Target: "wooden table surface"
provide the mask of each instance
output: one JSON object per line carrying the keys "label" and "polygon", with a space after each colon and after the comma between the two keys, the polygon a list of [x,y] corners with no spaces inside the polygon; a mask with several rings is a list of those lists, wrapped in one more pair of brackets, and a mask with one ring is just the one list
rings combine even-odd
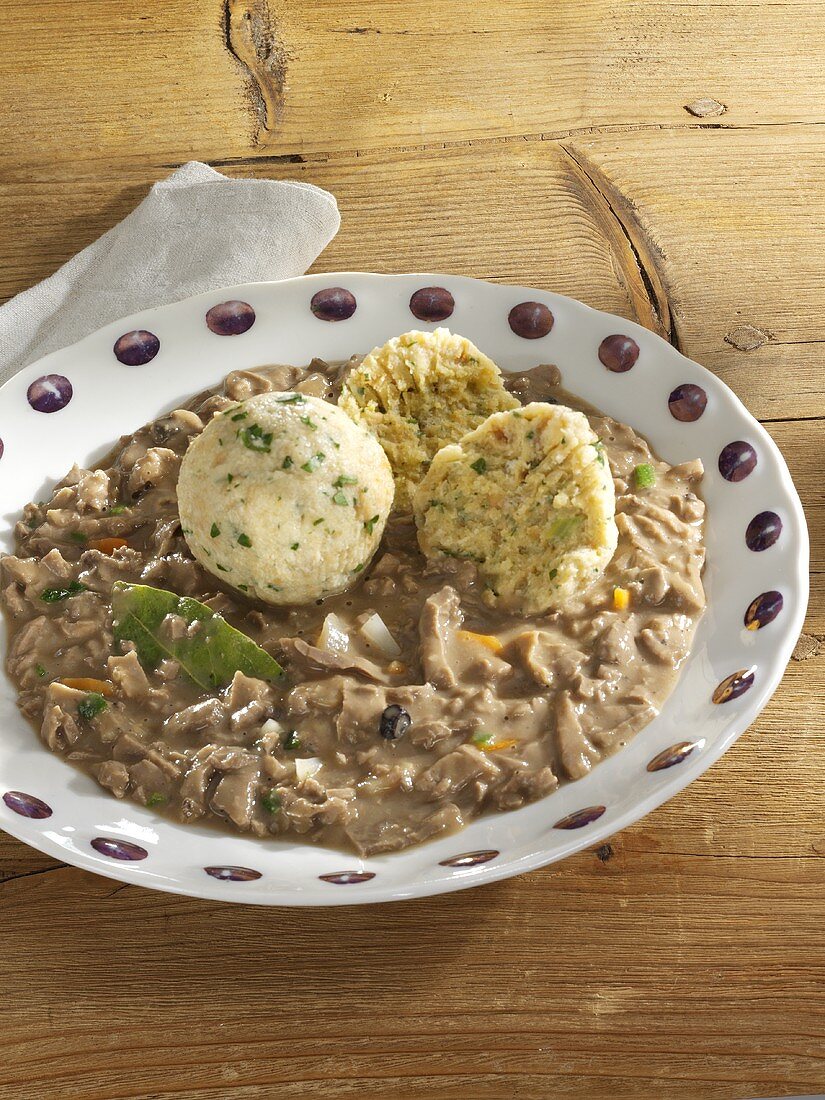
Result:
{"label": "wooden table surface", "polygon": [[807,625],[781,687],[759,720],[703,779],[607,845],[521,878],[430,900],[374,907],[303,911],[239,908],[138,890],[59,864],[3,835],[0,841],[0,1094],[3,1098],[362,1097],[748,1097],[825,1092],[825,497],[822,491],[825,391],[825,3],[743,0],[459,0],[279,0],[42,0],[36,5],[4,3],[0,80],[0,293],[7,298],[43,277],[127,213],[153,182],[187,159],[200,158],[228,174],[312,181],[336,193],[343,226],[315,269],[443,270],[561,291],[654,328],[729,384],[778,441],[796,479],[811,527],[813,592]]}

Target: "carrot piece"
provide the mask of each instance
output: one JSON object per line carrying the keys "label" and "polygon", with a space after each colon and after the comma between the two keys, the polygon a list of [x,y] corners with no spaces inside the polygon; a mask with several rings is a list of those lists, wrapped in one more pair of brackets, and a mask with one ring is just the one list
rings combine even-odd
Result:
{"label": "carrot piece", "polygon": [[613,591],[613,598],[614,608],[620,611],[625,610],[629,607],[630,597],[630,593],[628,589],[619,587],[615,587]]}
{"label": "carrot piece", "polygon": [[485,752],[497,751],[511,748],[517,745],[519,743],[515,738],[487,743],[479,746]]}
{"label": "carrot piece", "polygon": [[472,641],[482,645],[489,649],[494,653],[499,653],[503,648],[503,644],[497,637],[492,635],[482,634],[467,630],[460,629],[456,631],[456,636],[465,641]]}
{"label": "carrot piece", "polygon": [[110,697],[114,695],[114,686],[111,682],[89,677],[70,677],[64,678],[60,681],[63,685],[73,689],[88,692],[94,692],[104,696]]}
{"label": "carrot piece", "polygon": [[110,555],[117,549],[128,546],[127,540],[119,537],[106,537],[90,540],[87,544],[87,548],[97,550],[105,554]]}

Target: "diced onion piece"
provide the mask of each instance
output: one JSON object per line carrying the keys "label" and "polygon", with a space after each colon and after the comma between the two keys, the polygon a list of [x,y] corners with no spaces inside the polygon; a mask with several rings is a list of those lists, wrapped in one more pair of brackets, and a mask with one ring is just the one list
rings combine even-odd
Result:
{"label": "diced onion piece", "polygon": [[318,647],[336,655],[346,655],[350,648],[350,638],[344,623],[335,613],[331,613],[326,616],[319,635],[317,643]]}
{"label": "diced onion piece", "polygon": [[388,658],[397,658],[401,653],[401,649],[393,637],[380,615],[373,612],[360,627],[360,631],[367,641],[374,645]]}
{"label": "diced onion piece", "polygon": [[613,601],[615,609],[621,611],[626,610],[629,606],[630,598],[630,594],[629,590],[621,587],[615,587],[613,591]]}
{"label": "diced onion piece", "polygon": [[503,644],[496,636],[478,633],[467,630],[460,629],[456,631],[456,636],[462,640],[475,642],[484,646],[494,653],[498,653],[503,649]]}
{"label": "diced onion piece", "polygon": [[273,718],[269,718],[261,725],[261,732],[264,734],[278,734],[284,732],[285,727],[279,722]]}
{"label": "diced onion piece", "polygon": [[315,757],[308,758],[299,758],[295,760],[296,779],[300,783],[313,776],[320,770],[323,765],[322,759]]}

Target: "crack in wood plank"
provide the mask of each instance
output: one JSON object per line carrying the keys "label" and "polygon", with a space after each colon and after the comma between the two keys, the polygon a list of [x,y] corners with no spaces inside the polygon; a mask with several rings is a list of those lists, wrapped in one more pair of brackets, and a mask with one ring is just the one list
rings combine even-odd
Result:
{"label": "crack in wood plank", "polygon": [[287,59],[285,47],[276,32],[275,23],[266,0],[224,0],[223,9],[224,41],[227,48],[245,75],[247,100],[255,121],[253,140],[257,146],[263,146],[276,131],[283,114]]}
{"label": "crack in wood plank", "polygon": [[643,229],[631,200],[626,197],[604,172],[593,164],[577,149],[560,142],[559,147],[568,160],[571,169],[610,247],[617,275],[625,286],[638,322],[669,341],[677,350],[681,350],[681,344],[661,268],[665,258]]}
{"label": "crack in wood plank", "polygon": [[67,865],[63,863],[59,863],[56,865],[29,871],[4,875],[0,874],[0,887],[12,882],[32,877],[39,876],[66,869]]}

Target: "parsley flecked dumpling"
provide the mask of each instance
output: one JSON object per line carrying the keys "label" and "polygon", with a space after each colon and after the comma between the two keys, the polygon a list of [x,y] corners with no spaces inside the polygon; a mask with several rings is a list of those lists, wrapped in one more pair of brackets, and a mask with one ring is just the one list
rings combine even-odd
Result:
{"label": "parsley flecked dumpling", "polygon": [[183,456],[178,484],[178,499],[183,533],[196,560],[223,582],[246,594],[272,604],[301,604],[348,588],[368,564],[379,543],[392,504],[394,485],[389,463],[377,440],[333,404],[296,392],[267,392],[233,405],[212,419]]}
{"label": "parsley flecked dumpling", "polygon": [[519,402],[504,389],[499,367],[465,338],[440,327],[432,332],[410,331],[373,350],[346,378],[338,404],[356,421],[374,432],[390,460],[396,480],[395,509],[410,512],[413,494],[437,451],[482,423],[492,413],[517,407]]}
{"label": "parsley flecked dumpling", "polygon": [[488,604],[522,614],[536,614],[557,607],[584,590],[603,572],[614,553],[618,540],[613,479],[604,452],[585,415],[565,407],[539,402],[492,415],[479,427],[437,453],[414,497],[414,508],[420,547],[429,558],[452,557],[474,561],[485,587],[483,598]]}

